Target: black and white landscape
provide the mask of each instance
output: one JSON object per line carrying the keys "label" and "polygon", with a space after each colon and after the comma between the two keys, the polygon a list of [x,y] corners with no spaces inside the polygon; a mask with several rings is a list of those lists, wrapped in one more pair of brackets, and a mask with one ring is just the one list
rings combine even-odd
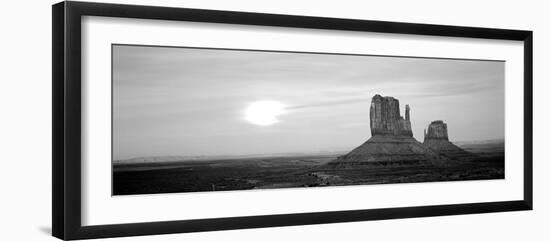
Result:
{"label": "black and white landscape", "polygon": [[113,45],[113,127],[113,195],[329,186],[496,179],[504,178],[504,61],[469,60],[260,51],[121,45]]}

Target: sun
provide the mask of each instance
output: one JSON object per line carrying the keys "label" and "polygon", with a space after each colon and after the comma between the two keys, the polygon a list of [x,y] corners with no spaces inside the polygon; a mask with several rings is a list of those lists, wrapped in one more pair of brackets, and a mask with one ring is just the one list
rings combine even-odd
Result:
{"label": "sun", "polygon": [[278,101],[264,100],[262,101],[256,101],[249,104],[245,111],[245,120],[250,123],[261,126],[269,126],[279,122],[277,116],[281,115],[286,113],[285,106],[284,104]]}

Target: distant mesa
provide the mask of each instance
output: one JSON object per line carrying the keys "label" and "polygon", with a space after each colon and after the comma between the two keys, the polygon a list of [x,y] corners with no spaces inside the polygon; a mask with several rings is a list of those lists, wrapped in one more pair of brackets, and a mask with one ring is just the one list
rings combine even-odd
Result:
{"label": "distant mesa", "polygon": [[424,140],[423,144],[436,152],[441,155],[452,159],[461,160],[469,160],[474,159],[478,156],[466,151],[449,141],[448,137],[448,133],[447,124],[441,120],[437,120],[430,123],[427,132],[424,129]]}
{"label": "distant mesa", "polygon": [[399,100],[393,97],[383,97],[379,95],[375,95],[372,99],[370,110],[370,124],[372,137],[364,143],[347,154],[339,157],[330,164],[333,165],[352,165],[375,164],[385,165],[388,164],[420,164],[424,163],[439,164],[444,164],[447,158],[439,154],[416,140],[413,136],[410,119],[410,107],[406,104],[405,111],[405,119],[400,114]]}

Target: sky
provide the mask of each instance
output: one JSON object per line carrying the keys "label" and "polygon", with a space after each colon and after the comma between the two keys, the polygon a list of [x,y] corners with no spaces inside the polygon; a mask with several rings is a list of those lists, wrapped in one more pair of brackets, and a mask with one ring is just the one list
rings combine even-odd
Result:
{"label": "sky", "polygon": [[[448,124],[449,140],[454,141],[467,141],[504,139],[504,61],[491,61],[325,54],[163,47],[113,45],[113,156],[115,160],[156,156],[200,156],[302,153],[351,150],[370,138],[369,111],[371,98],[376,94],[395,97],[400,101],[401,115],[404,116],[405,103],[410,105],[413,136],[423,142],[423,130],[434,120],[443,120]],[[272,120],[262,123],[253,121],[258,118]]]}

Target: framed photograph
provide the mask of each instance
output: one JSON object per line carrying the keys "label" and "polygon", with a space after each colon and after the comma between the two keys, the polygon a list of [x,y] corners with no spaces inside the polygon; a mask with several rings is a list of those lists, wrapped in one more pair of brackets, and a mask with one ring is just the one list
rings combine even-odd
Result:
{"label": "framed photograph", "polygon": [[375,220],[525,210],[532,210],[532,32],[528,31],[238,12],[78,2],[61,2],[53,6],[53,236],[63,239],[80,239]]}

